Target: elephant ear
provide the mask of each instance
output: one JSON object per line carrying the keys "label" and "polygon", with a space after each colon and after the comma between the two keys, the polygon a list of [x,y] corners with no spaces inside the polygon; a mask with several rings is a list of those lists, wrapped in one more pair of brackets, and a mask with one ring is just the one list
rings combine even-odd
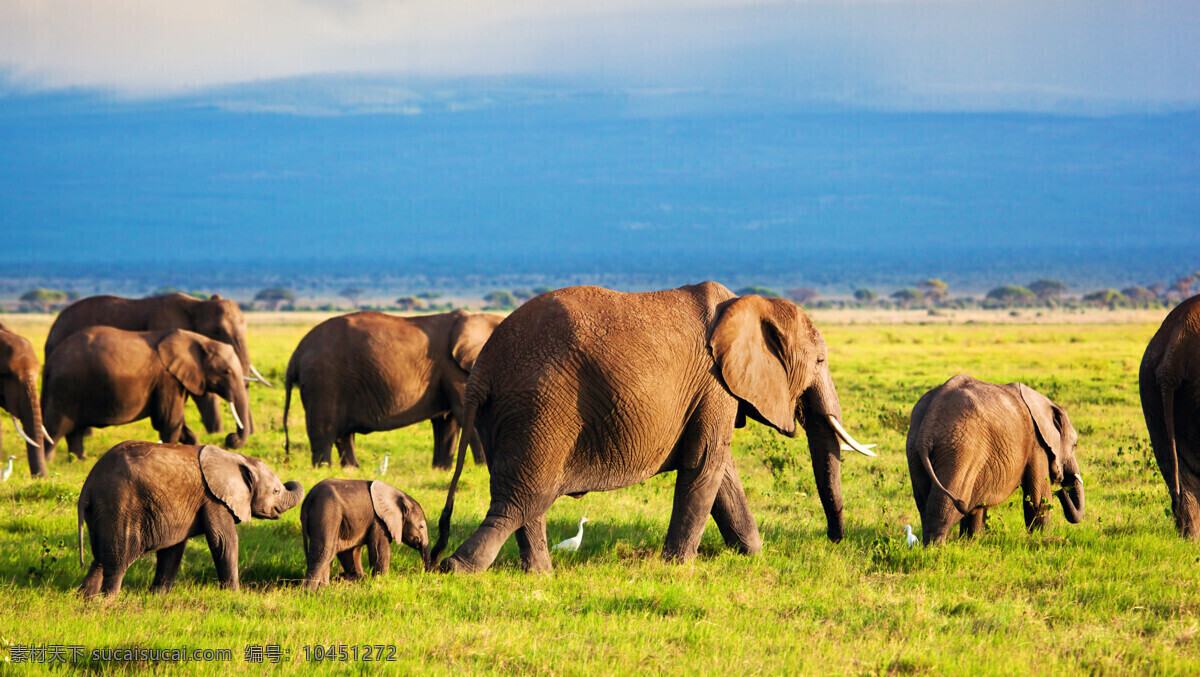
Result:
{"label": "elephant ear", "polygon": [[498,324],[504,319],[500,316],[482,313],[476,314],[466,314],[454,323],[449,336],[450,350],[453,360],[465,371],[470,372],[481,350]]}
{"label": "elephant ear", "polygon": [[237,523],[249,521],[251,517],[252,471],[243,455],[230,452],[211,445],[204,445],[199,451],[199,462],[202,476],[206,486],[211,494],[231,511]]}
{"label": "elephant ear", "polygon": [[1034,423],[1040,443],[1048,454],[1052,476],[1062,477],[1061,462],[1063,457],[1062,424],[1065,414],[1061,408],[1043,395],[1018,382],[1017,389]]}
{"label": "elephant ear", "polygon": [[157,353],[164,366],[186,389],[190,394],[198,396],[205,393],[205,385],[203,367],[205,356],[203,347],[197,339],[197,335],[181,330],[175,330],[166,335],[158,344]]}
{"label": "elephant ear", "polygon": [[371,481],[369,489],[375,514],[383,523],[391,541],[398,542],[402,539],[405,516],[408,510],[408,497],[397,489],[379,481]]}
{"label": "elephant ear", "polygon": [[791,393],[787,366],[788,354],[784,337],[775,320],[776,309],[767,299],[756,295],[747,295],[731,301],[718,321],[710,336],[709,347],[727,388],[737,398],[752,407],[757,416],[750,415],[789,436],[795,435],[795,399]]}

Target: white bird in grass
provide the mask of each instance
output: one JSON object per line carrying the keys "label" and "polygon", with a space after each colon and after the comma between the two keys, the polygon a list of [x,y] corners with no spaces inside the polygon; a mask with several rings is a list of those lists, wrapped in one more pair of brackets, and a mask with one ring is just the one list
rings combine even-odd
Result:
{"label": "white bird in grass", "polygon": [[386,453],[377,471],[378,475],[384,475],[387,470],[390,453]]}
{"label": "white bird in grass", "polygon": [[13,472],[13,462],[16,457],[14,456],[9,456],[6,465],[0,473],[0,480],[7,482],[10,478]]}
{"label": "white bird in grass", "polygon": [[918,544],[918,539],[913,532],[911,525],[905,525],[904,530],[906,537],[907,546],[911,548]]}
{"label": "white bird in grass", "polygon": [[581,545],[583,534],[583,526],[589,519],[585,517],[581,517],[579,523],[577,534],[573,537],[557,544],[551,549],[558,550],[562,550],[568,552],[576,552]]}

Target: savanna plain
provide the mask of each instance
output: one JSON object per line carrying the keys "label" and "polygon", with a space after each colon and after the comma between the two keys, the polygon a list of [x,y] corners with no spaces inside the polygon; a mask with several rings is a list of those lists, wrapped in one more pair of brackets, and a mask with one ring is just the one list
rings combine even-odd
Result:
{"label": "savanna plain", "polygon": [[[580,515],[590,518],[578,553],[555,553],[553,575],[524,575],[511,538],[492,569],[472,576],[423,574],[417,553],[398,545],[389,575],[308,592],[298,585],[305,569],[297,508],[275,521],[256,520],[239,526],[242,591],[221,591],[203,538],[190,542],[176,587],[168,594],[150,594],[155,559],[143,556],[130,570],[119,598],[85,602],[74,592],[83,575],[76,556],[76,499],[95,458],[122,439],[157,439],[148,422],[100,430],[86,440],[87,459],[69,463],[62,443],[48,480],[30,480],[19,439],[6,422],[3,455],[17,455],[16,473],[0,490],[0,662],[18,645],[75,645],[94,648],[230,649],[233,660],[223,665],[188,662],[168,666],[184,674],[376,670],[384,663],[310,662],[318,645],[396,645],[395,662],[386,665],[404,672],[503,672],[553,674],[675,673],[931,674],[1196,673],[1200,668],[1200,550],[1174,533],[1167,493],[1149,446],[1138,398],[1137,372],[1142,353],[1164,313],[1016,323],[1005,312],[958,323],[920,324],[916,312],[904,320],[813,314],[830,347],[830,362],[848,428],[858,440],[878,444],[876,460],[848,453],[843,466],[846,539],[829,543],[803,436],[790,440],[755,423],[734,433],[733,453],[765,543],[761,556],[744,558],[726,549],[711,521],[696,561],[674,566],[658,558],[671,510],[673,473],[618,491],[558,500],[547,517],[551,543],[573,536]],[[920,395],[959,372],[996,382],[1022,381],[1065,406],[1080,434],[1078,455],[1089,493],[1084,522],[1067,525],[1056,503],[1046,531],[1030,535],[1024,530],[1019,492],[991,513],[985,534],[928,550],[905,547],[903,525],[920,529],[903,452],[909,412]],[[326,476],[373,479],[384,452],[392,453],[385,481],[416,497],[435,526],[451,473],[431,468],[432,438],[428,424],[357,437],[362,469],[310,468],[302,408],[293,399],[290,456],[284,453],[282,377],[291,351],[320,315],[248,314],[251,358],[275,387],[250,386],[257,431],[242,452],[264,459],[282,477],[311,487]],[[451,550],[479,524],[488,504],[488,474],[468,460],[456,501]],[[5,316],[4,321],[40,348],[51,321],[47,316]],[[245,647],[272,644],[285,652],[279,664],[245,662]],[[33,674],[59,670],[49,665],[1,663],[0,673]],[[164,665],[83,663],[88,670],[153,669]],[[189,405],[189,426],[201,430],[194,408]],[[223,437],[208,434],[201,441],[220,445]]]}

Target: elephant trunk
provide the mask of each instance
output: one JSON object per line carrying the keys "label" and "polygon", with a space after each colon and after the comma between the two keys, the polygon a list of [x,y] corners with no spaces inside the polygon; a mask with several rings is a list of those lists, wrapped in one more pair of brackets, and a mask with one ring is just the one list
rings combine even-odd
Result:
{"label": "elephant trunk", "polygon": [[299,504],[303,498],[304,494],[304,487],[298,482],[294,481],[290,481],[284,484],[285,493],[278,499],[277,503],[278,513],[283,513]]}
{"label": "elephant trunk", "polygon": [[430,545],[426,544],[421,547],[420,551],[424,570],[428,572],[432,570],[433,566]]}
{"label": "elephant trunk", "polygon": [[227,449],[238,449],[246,444],[249,434],[249,415],[248,396],[245,384],[240,382],[234,385],[230,404],[237,427],[237,431],[226,436],[225,445]]}
{"label": "elephant trunk", "polygon": [[841,420],[840,403],[830,375],[826,371],[816,384],[802,396],[800,417],[805,427],[818,493],[827,521],[827,536],[833,542],[840,542],[844,536],[843,513],[843,502],[841,486],[841,444],[837,432],[830,422],[830,418]]}
{"label": "elephant trunk", "polygon": [[1085,508],[1085,494],[1082,479],[1076,462],[1066,464],[1062,487],[1055,494],[1058,498],[1062,507],[1064,515],[1068,522],[1076,524],[1083,520]]}

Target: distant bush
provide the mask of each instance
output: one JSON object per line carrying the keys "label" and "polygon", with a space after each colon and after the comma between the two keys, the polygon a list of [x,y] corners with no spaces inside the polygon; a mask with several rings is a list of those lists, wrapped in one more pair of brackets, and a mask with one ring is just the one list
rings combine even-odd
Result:
{"label": "distant bush", "polygon": [[23,304],[23,309],[27,311],[33,311],[46,313],[61,307],[78,298],[76,293],[55,289],[35,288],[27,291],[18,298]]}
{"label": "distant bush", "polygon": [[737,290],[734,293],[739,296],[756,294],[761,296],[773,298],[778,298],[779,294],[768,288],[760,286],[748,286]]}
{"label": "distant bush", "polygon": [[510,310],[516,307],[517,301],[513,294],[507,291],[501,290],[495,290],[482,297],[487,305],[484,310]]}
{"label": "distant bush", "polygon": [[1028,288],[1017,285],[1006,285],[990,290],[985,296],[984,308],[995,308],[999,307],[1008,308],[1016,306],[1028,306],[1037,296]]}
{"label": "distant bush", "polygon": [[281,287],[271,287],[259,291],[254,297],[254,301],[263,303],[269,310],[274,311],[279,310],[286,304],[290,309],[294,309],[294,304],[295,298],[293,293],[288,289]]}

